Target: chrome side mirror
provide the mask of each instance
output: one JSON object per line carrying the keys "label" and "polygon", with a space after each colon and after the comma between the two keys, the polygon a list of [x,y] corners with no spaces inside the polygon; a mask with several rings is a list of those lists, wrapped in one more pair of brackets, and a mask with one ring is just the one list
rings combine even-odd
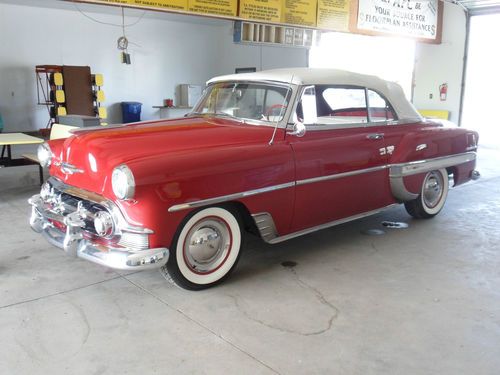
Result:
{"label": "chrome side mirror", "polygon": [[299,121],[295,121],[293,124],[293,128],[291,130],[287,130],[287,134],[295,136],[300,137],[304,136],[306,132],[306,128],[303,122]]}

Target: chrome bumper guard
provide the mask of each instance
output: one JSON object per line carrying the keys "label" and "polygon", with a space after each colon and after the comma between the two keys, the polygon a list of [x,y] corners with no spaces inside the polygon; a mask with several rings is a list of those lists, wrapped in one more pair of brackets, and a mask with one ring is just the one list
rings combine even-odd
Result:
{"label": "chrome bumper guard", "polygon": [[[82,258],[95,263],[116,269],[127,270],[141,270],[158,268],[165,265],[169,256],[169,250],[165,248],[141,249],[133,249],[116,245],[106,245],[86,239],[83,234],[86,224],[84,220],[88,219],[87,212],[80,207],[76,210],[67,214],[53,211],[47,201],[38,194],[31,197],[28,201],[32,207],[30,225],[35,232],[40,233],[52,244],[62,249],[69,255]],[[56,226],[54,222],[62,223],[65,231]]]}

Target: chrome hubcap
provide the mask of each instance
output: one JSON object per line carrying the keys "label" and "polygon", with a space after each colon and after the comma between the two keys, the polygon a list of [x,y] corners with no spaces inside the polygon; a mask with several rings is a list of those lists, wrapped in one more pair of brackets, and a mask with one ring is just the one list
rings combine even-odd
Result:
{"label": "chrome hubcap", "polygon": [[232,240],[230,231],[226,222],[221,219],[214,217],[210,217],[202,220],[195,224],[188,233],[184,245],[184,254],[187,265],[195,272],[204,274],[213,272],[221,266],[226,260],[230,250]]}
{"label": "chrome hubcap", "polygon": [[444,183],[441,173],[435,171],[431,171],[426,177],[423,188],[423,200],[425,205],[430,208],[434,208],[440,201],[443,193],[443,187]]}

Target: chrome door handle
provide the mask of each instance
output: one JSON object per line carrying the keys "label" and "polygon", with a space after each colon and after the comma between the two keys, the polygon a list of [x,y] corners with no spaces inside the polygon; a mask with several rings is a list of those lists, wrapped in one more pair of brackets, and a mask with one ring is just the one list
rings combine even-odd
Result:
{"label": "chrome door handle", "polygon": [[369,134],[365,137],[368,139],[373,140],[379,140],[384,138],[384,133],[372,133],[374,134]]}

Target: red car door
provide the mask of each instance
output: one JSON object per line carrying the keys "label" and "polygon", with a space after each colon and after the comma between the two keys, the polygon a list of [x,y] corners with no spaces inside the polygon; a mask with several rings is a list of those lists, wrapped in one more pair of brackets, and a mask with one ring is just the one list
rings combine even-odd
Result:
{"label": "red car door", "polygon": [[[297,231],[384,207],[391,202],[384,138],[384,125],[367,126],[367,114],[364,88],[354,87],[343,87],[317,86],[306,89],[297,109],[297,116],[304,119],[306,126],[306,132],[303,138],[288,134],[287,139],[293,150],[296,168],[296,191],[292,232]],[[308,117],[315,118],[312,122]]]}
{"label": "red car door", "polygon": [[369,89],[367,90],[369,107],[370,118],[371,124],[385,124],[384,135],[387,162],[388,164],[392,162],[392,155],[397,153],[403,137],[413,130],[414,127],[409,127],[408,123],[404,120],[403,125],[399,124],[400,119],[398,119],[392,106],[383,95]]}

